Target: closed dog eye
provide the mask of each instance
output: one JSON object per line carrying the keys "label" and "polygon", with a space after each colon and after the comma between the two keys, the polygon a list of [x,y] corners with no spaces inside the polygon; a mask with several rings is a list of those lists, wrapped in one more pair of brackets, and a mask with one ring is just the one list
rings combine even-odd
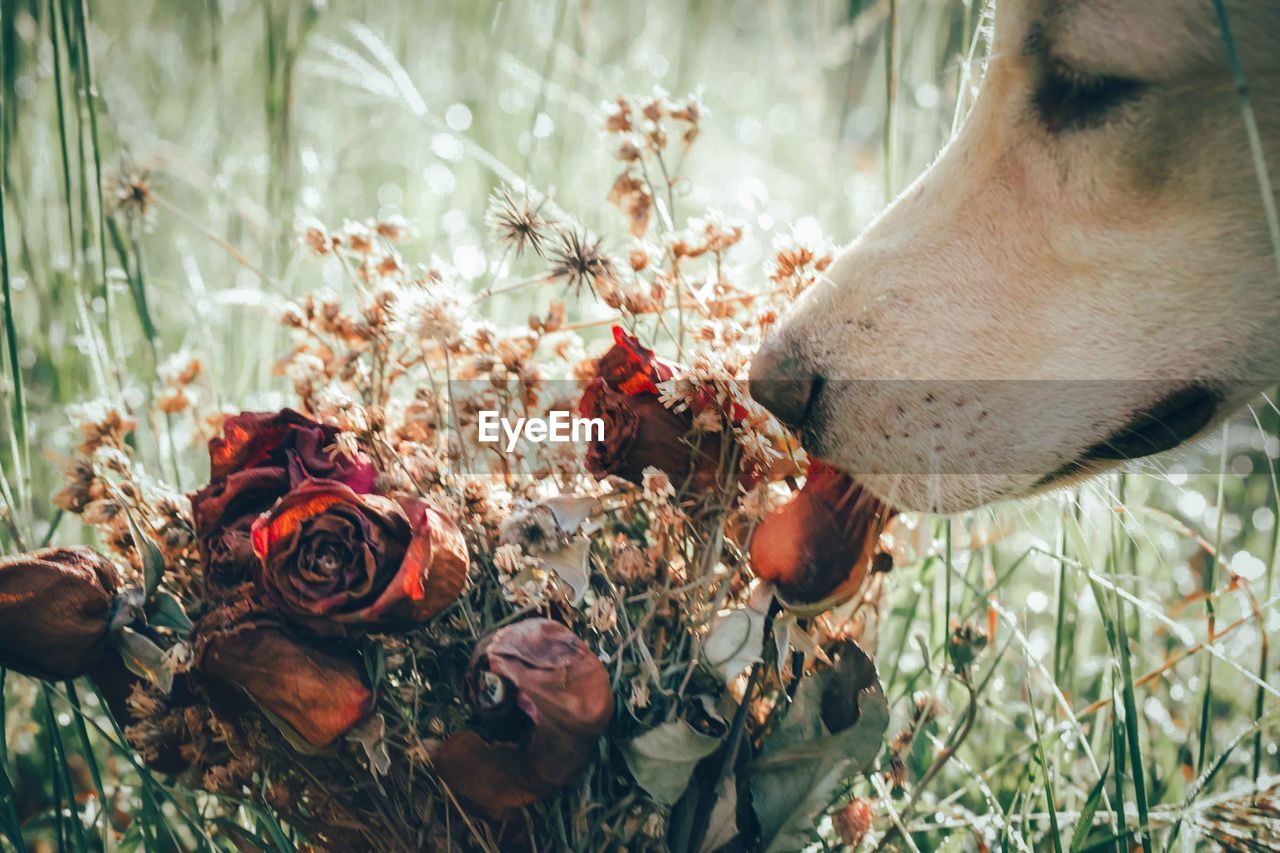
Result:
{"label": "closed dog eye", "polygon": [[1082,74],[1064,66],[1052,64],[1045,69],[1043,78],[1033,93],[1033,104],[1040,121],[1050,133],[1056,134],[1066,131],[1076,131],[1101,125],[1115,108],[1140,96],[1145,84],[1135,79],[1106,75],[1094,76]]}

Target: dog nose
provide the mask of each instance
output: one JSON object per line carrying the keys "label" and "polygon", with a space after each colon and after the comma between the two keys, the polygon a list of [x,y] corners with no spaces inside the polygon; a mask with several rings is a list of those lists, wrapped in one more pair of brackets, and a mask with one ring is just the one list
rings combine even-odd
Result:
{"label": "dog nose", "polygon": [[754,357],[750,368],[749,389],[752,397],[788,426],[794,428],[801,426],[808,414],[812,397],[821,381],[821,377],[808,368],[802,360],[789,353],[785,347],[767,342]]}

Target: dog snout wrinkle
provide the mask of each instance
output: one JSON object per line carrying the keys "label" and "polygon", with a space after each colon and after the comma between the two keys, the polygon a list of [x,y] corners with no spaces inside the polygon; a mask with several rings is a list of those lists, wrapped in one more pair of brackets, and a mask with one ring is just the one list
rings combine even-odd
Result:
{"label": "dog snout wrinkle", "polygon": [[804,362],[777,345],[767,344],[756,354],[751,366],[749,384],[751,396],[788,426],[794,428],[800,427],[806,421],[823,379],[807,367]]}

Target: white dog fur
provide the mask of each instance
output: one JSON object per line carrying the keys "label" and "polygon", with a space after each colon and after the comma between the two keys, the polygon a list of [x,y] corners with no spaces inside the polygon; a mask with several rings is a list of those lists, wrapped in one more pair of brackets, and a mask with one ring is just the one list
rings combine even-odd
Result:
{"label": "white dog fur", "polygon": [[[1045,490],[1116,464],[1085,455],[1171,391],[1199,381],[1218,395],[1210,426],[1241,406],[1280,373],[1280,284],[1242,110],[1212,0],[999,0],[985,76],[962,128],[933,163],[830,267],[827,280],[804,295],[766,346],[823,378],[802,429],[808,449],[849,471],[880,497],[904,509],[952,512]],[[1227,11],[1239,47],[1268,164],[1280,176],[1280,2],[1228,0]],[[1124,95],[1082,122],[1044,113],[1042,90],[1048,84],[1077,107],[1108,85]],[[969,380],[1148,380],[1067,384],[1048,381],[974,383]],[[844,380],[929,380],[921,383]]]}

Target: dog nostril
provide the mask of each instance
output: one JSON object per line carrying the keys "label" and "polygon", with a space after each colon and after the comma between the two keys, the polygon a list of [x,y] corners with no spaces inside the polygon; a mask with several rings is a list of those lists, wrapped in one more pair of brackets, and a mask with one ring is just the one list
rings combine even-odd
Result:
{"label": "dog nostril", "polygon": [[767,345],[754,358],[751,366],[749,385],[752,397],[771,412],[787,426],[795,428],[802,425],[808,414],[812,398],[821,382],[821,378],[808,369],[800,360],[789,356],[780,356],[775,348]]}

